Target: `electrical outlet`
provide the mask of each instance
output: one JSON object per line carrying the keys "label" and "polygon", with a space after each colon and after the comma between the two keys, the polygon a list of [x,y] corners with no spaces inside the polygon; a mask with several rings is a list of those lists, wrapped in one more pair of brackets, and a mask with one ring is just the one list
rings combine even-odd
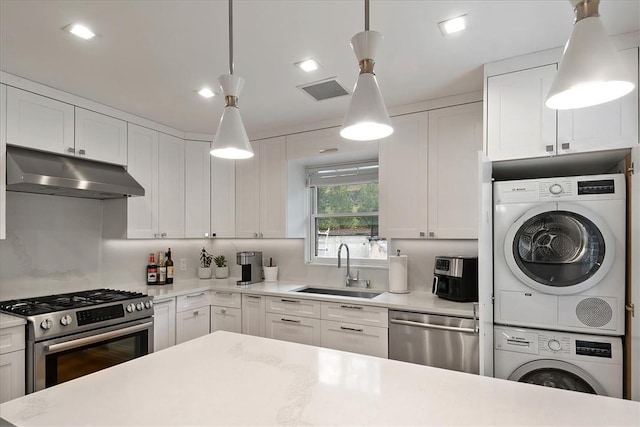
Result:
{"label": "electrical outlet", "polygon": [[186,271],[187,269],[187,259],[185,258],[180,258],[180,270],[182,271]]}

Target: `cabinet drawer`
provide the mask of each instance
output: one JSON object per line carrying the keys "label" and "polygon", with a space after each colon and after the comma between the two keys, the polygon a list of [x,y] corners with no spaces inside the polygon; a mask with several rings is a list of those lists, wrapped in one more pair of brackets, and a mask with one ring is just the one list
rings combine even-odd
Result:
{"label": "cabinet drawer", "polygon": [[0,403],[2,403],[25,395],[25,351],[22,350],[0,355]]}
{"label": "cabinet drawer", "polygon": [[25,348],[25,325],[20,325],[8,328],[0,329],[0,354],[4,354],[15,351],[20,350]]}
{"label": "cabinet drawer", "polygon": [[336,303],[322,302],[321,307],[322,320],[329,320],[341,322],[346,322],[364,325],[368,325],[387,328],[388,326],[388,309],[384,308],[348,303]]}
{"label": "cabinet drawer", "polygon": [[179,344],[192,339],[208,334],[210,331],[210,307],[199,307],[186,311],[180,312],[176,314],[176,343]]}
{"label": "cabinet drawer", "polygon": [[321,321],[317,319],[308,318],[283,314],[266,313],[266,337],[286,341],[310,345],[319,346],[321,341],[320,325]]}
{"label": "cabinet drawer", "polygon": [[238,333],[242,333],[242,310],[239,308],[229,308],[225,307],[211,306],[210,313],[210,331],[213,332],[220,330]]}
{"label": "cabinet drawer", "polygon": [[282,297],[267,297],[266,312],[271,313],[295,315],[316,318],[320,318],[321,304],[319,301],[308,300],[296,298]]}
{"label": "cabinet drawer", "polygon": [[321,346],[333,349],[386,358],[388,358],[388,329],[379,327],[369,326],[340,322],[322,320],[321,325]]}
{"label": "cabinet drawer", "polygon": [[206,291],[194,292],[194,293],[177,297],[176,311],[180,312],[194,308],[206,306],[210,306],[210,294],[208,290]]}
{"label": "cabinet drawer", "polygon": [[241,294],[232,292],[224,291],[211,291],[211,305],[221,306],[228,307],[237,308],[241,308],[242,300]]}

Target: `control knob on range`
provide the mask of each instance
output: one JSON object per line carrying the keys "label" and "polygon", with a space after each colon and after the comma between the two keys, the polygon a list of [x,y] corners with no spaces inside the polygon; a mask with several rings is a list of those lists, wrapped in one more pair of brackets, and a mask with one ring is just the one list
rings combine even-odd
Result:
{"label": "control knob on range", "polygon": [[556,351],[560,350],[562,348],[561,344],[558,340],[554,339],[550,339],[548,343],[548,346],[551,350]]}
{"label": "control knob on range", "polygon": [[563,192],[563,188],[560,184],[554,183],[556,184],[552,184],[549,188],[549,192],[554,195],[558,195],[562,193]]}
{"label": "control knob on range", "polygon": [[143,310],[144,306],[145,305],[141,302],[138,302],[136,305],[136,309],[139,311]]}
{"label": "control knob on range", "polygon": [[42,329],[47,330],[51,329],[52,325],[53,327],[53,323],[50,319],[46,319],[42,321],[40,325]]}
{"label": "control knob on range", "polygon": [[61,325],[66,326],[71,324],[72,322],[72,317],[69,315],[64,315],[60,320]]}
{"label": "control knob on range", "polygon": [[132,312],[135,310],[135,305],[132,303],[131,303],[126,306],[126,308],[127,312],[131,313]]}
{"label": "control knob on range", "polygon": [[149,309],[153,306],[153,302],[150,300],[145,302],[145,308]]}

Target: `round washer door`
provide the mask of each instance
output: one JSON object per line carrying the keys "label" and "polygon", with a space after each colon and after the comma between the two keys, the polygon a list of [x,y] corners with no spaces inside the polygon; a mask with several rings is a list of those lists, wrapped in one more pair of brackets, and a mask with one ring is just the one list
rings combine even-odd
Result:
{"label": "round washer door", "polygon": [[509,380],[555,388],[599,395],[608,396],[603,386],[599,383],[586,371],[572,364],[558,360],[544,359],[530,362],[524,364],[519,367],[509,376]]}
{"label": "round washer door", "polygon": [[530,288],[549,294],[564,295],[582,292],[596,285],[610,271],[615,254],[615,246],[614,237],[607,225],[599,216],[582,206],[565,203],[550,203],[531,209],[512,224],[507,233],[504,244],[504,251],[507,264],[514,275]]}

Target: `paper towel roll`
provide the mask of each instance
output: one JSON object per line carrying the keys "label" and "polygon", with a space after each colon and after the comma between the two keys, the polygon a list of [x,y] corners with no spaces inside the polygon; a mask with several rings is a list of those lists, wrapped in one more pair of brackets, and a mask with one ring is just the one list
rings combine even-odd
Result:
{"label": "paper towel roll", "polygon": [[407,255],[400,255],[398,256],[389,256],[389,292],[394,293],[409,293],[407,277],[407,271],[408,259]]}

